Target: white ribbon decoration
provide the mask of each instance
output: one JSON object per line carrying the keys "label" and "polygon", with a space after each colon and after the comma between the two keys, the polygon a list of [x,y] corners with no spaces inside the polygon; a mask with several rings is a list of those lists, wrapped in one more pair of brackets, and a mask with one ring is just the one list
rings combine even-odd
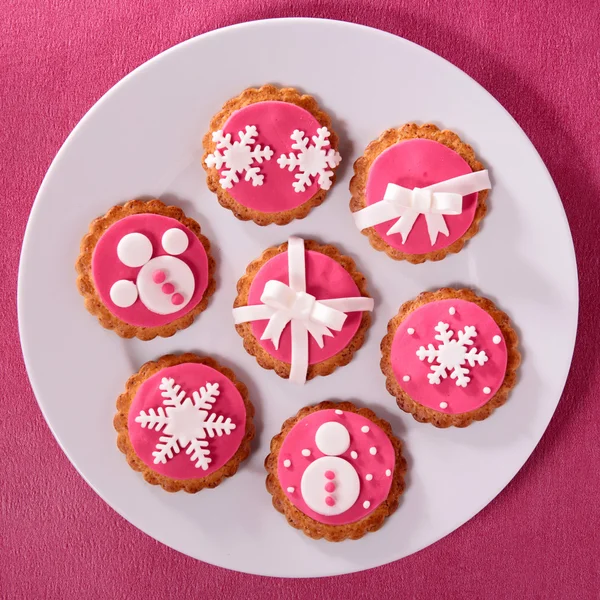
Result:
{"label": "white ribbon decoration", "polygon": [[321,349],[324,345],[324,336],[334,336],[330,330],[341,331],[349,312],[373,311],[374,303],[373,298],[358,297],[318,300],[306,291],[305,249],[303,239],[291,236],[288,241],[288,258],[289,286],[277,280],[269,280],[266,284],[260,299],[262,304],[238,307],[232,310],[235,324],[261,320],[270,320],[260,340],[270,339],[276,349],[279,347],[280,337],[289,322],[291,326],[291,367],[289,379],[294,383],[305,384],[309,362],[309,334],[315,339]]}
{"label": "white ribbon decoration", "polygon": [[450,235],[443,215],[458,215],[462,213],[463,196],[491,188],[488,171],[482,170],[457,177],[422,188],[409,189],[392,183],[388,184],[383,200],[358,211],[353,214],[356,226],[361,230],[398,218],[395,224],[387,231],[388,235],[400,233],[404,244],[418,216],[424,214],[432,247],[435,243],[439,233]]}

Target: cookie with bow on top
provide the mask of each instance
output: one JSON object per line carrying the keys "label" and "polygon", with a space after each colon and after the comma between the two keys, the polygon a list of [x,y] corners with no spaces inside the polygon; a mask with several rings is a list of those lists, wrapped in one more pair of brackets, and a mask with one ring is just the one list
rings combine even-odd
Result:
{"label": "cookie with bow on top", "polygon": [[338,367],[348,364],[357,350],[362,346],[370,320],[369,312],[373,309],[373,301],[368,294],[365,277],[357,269],[353,260],[341,254],[335,247],[292,236],[288,242],[266,250],[259,259],[252,262],[237,285],[238,294],[234,303],[233,313],[237,331],[243,339],[246,351],[255,357],[261,367],[274,370],[279,376],[300,384],[318,375],[329,375]]}
{"label": "cookie with bow on top", "polygon": [[351,199],[350,206],[356,225],[369,239],[372,246],[396,260],[406,260],[414,264],[444,259],[449,253],[458,253],[467,241],[476,234],[486,213],[486,202],[491,185],[488,174],[470,146],[465,143],[452,131],[440,129],[432,124],[418,125],[410,123],[396,129],[389,129],[368,145],[364,153],[354,164],[355,173],[350,184]]}
{"label": "cookie with bow on top", "polygon": [[425,292],[402,305],[397,315],[390,320],[387,334],[381,342],[382,355],[381,368],[386,378],[387,390],[395,397],[399,407],[420,422],[433,424],[437,427],[464,427],[487,418],[500,406],[506,402],[509,394],[516,383],[520,358],[517,335],[507,315],[498,309],[493,302],[477,295],[472,290],[443,288],[435,292]]}
{"label": "cookie with bow on top", "polygon": [[330,116],[320,108],[313,97],[301,94],[293,88],[278,88],[272,85],[266,85],[260,88],[247,88],[238,96],[227,101],[221,110],[213,118],[203,141],[205,151],[202,162],[207,174],[207,183],[210,190],[216,194],[220,204],[231,211],[240,220],[251,220],[260,225],[276,224],[283,225],[297,218],[303,218],[314,208],[322,203],[335,180],[335,171],[341,160],[338,150],[338,137],[332,128]]}
{"label": "cookie with bow on top", "polygon": [[201,232],[200,225],[176,206],[167,206],[157,199],[148,201],[134,200],[112,208],[103,216],[94,220],[81,242],[80,253],[76,264],[78,289],[85,300],[85,306],[92,315],[96,316],[103,327],[114,330],[120,337],[150,340],[158,336],[167,337],[189,326],[200,313],[205,310],[215,289],[215,262],[210,253],[210,242]]}
{"label": "cookie with bow on top", "polygon": [[233,476],[250,452],[250,444],[255,432],[253,421],[254,410],[245,385],[237,379],[233,371],[220,365],[213,359],[188,353],[177,356],[168,355],[146,363],[127,382],[125,391],[118,398],[114,426],[118,433],[117,446],[124,453],[131,468],[141,473],[147,482],[171,492],[183,490],[192,493],[219,485],[225,478]]}
{"label": "cookie with bow on top", "polygon": [[336,542],[348,539],[359,539],[367,533],[378,530],[399,505],[399,499],[403,492],[407,465],[402,453],[402,444],[394,434],[388,422],[379,418],[370,409],[360,408],[349,402],[339,403],[329,401],[310,407],[305,407],[283,424],[281,431],[271,440],[270,453],[264,462],[268,474],[265,486],[272,496],[273,507],[286,517],[288,523],[312,538]]}

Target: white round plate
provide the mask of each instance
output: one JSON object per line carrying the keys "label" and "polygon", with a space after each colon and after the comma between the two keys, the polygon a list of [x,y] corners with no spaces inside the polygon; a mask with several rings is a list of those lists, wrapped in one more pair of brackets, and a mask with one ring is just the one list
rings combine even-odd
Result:
{"label": "white round plate", "polygon": [[[23,246],[19,282],[19,322],[26,365],[41,409],[56,438],[78,471],[105,501],[139,529],[179,551],[212,564],[254,574],[295,577],[336,575],[374,567],[406,556],[442,538],[472,517],[499,493],[526,461],[549,423],[563,389],[574,347],[578,305],[578,288],[573,246],[563,207],[548,172],[528,138],[506,111],[479,85],[450,63],[409,41],[363,26],[324,20],[286,19],[247,23],[212,32],[180,44],[138,68],[107,93],[78,124],[52,163],[33,206]],[[337,544],[311,540],[286,524],[285,518],[274,510],[265,487],[264,458],[283,421],[305,405],[331,398],[350,399],[376,410],[404,441],[409,464],[408,485],[399,508],[378,532],[356,541]],[[116,400],[128,377],[146,361],[179,350],[209,354],[230,367],[247,383],[257,411],[257,436],[251,457],[236,475],[215,489],[195,494],[169,494],[144,482],[116,448],[112,422]],[[379,343],[399,305],[422,291],[447,285],[473,286],[509,314],[519,330],[524,358],[518,383],[507,404],[487,420],[464,429],[439,430],[402,413],[386,391],[379,365]],[[217,264],[218,289],[208,308],[191,327],[171,338],[151,341],[124,340],[104,329],[86,311],[75,285],[74,263],[89,223],[114,205],[139,196],[156,196],[180,206],[199,223],[212,243]],[[231,309],[238,280],[250,259],[294,233],[334,244],[357,260],[377,304],[367,342],[348,366],[299,388],[259,367],[245,351],[232,323]],[[459,253],[440,262],[417,265],[394,261],[374,250],[354,226],[348,206],[352,165],[367,143],[386,129],[411,121],[443,124],[467,140],[490,170],[493,181],[489,213],[479,234]],[[342,141],[343,164],[336,183],[325,203],[303,220],[264,228],[235,219],[206,187],[201,142],[211,118],[229,97],[267,82],[294,86],[313,95],[332,116]]]}

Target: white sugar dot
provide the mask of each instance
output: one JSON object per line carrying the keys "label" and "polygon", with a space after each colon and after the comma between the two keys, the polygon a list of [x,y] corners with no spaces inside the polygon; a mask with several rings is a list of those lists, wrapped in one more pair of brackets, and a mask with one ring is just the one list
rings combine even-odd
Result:
{"label": "white sugar dot", "polygon": [[385,471],[385,475],[389,477],[390,475],[391,477],[391,471],[392,470],[388,469]]}
{"label": "white sugar dot", "polygon": [[134,304],[138,297],[138,291],[134,282],[126,280],[119,280],[111,286],[109,294],[112,301],[117,307],[126,308]]}
{"label": "white sugar dot", "polygon": [[410,376],[406,375],[404,376],[403,377],[403,381],[406,382],[410,381]]}
{"label": "white sugar dot", "polygon": [[409,335],[413,335],[415,332],[414,328],[409,328],[408,327],[407,332]]}
{"label": "white sugar dot", "polygon": [[367,481],[371,481],[373,479],[373,475],[371,474],[366,474],[365,478]]}
{"label": "white sugar dot", "polygon": [[502,340],[501,336],[497,335],[495,335],[492,339],[493,343],[496,344],[500,344],[500,343]]}
{"label": "white sugar dot", "polygon": [[446,409],[448,407],[448,403],[446,402],[441,402],[439,406],[441,407],[439,408]]}
{"label": "white sugar dot", "polygon": [[343,411],[338,409],[334,411],[336,412],[335,413],[338,415],[342,415],[343,413]]}
{"label": "white sugar dot", "polygon": [[368,433],[370,430],[371,429],[367,426],[363,426],[362,428],[361,426],[361,431],[364,433]]}
{"label": "white sugar dot", "polygon": [[363,506],[366,510],[367,509],[370,507],[370,501],[364,501]]}
{"label": "white sugar dot", "polygon": [[187,235],[183,230],[176,228],[171,228],[164,233],[162,237],[162,246],[166,252],[172,255],[178,255],[183,253],[188,248],[189,242]]}
{"label": "white sugar dot", "polygon": [[295,489],[294,487],[288,487],[287,490],[287,492],[292,493],[296,490]]}
{"label": "white sugar dot", "polygon": [[302,455],[306,457],[310,456],[311,452],[309,449],[303,449],[301,453],[302,453]]}
{"label": "white sugar dot", "polygon": [[351,454],[351,456],[353,459],[357,459],[358,457],[358,455],[356,451],[352,451]]}
{"label": "white sugar dot", "polygon": [[291,465],[291,460],[287,459],[286,458],[283,462],[284,467],[289,468]]}
{"label": "white sugar dot", "polygon": [[450,307],[449,309],[449,313],[450,315],[454,315],[456,312],[456,311],[455,307]]}
{"label": "white sugar dot", "polygon": [[140,267],[146,263],[151,259],[153,250],[151,242],[145,235],[138,233],[131,233],[124,236],[119,242],[117,246],[117,253],[118,257],[123,264],[129,267]]}
{"label": "white sugar dot", "polygon": [[489,394],[491,393],[491,389],[489,387],[485,387],[484,386],[483,391],[485,394]]}
{"label": "white sugar dot", "polygon": [[377,451],[376,447],[371,447],[369,450],[370,454],[372,455],[376,455]]}
{"label": "white sugar dot", "polygon": [[335,421],[329,421],[322,424],[317,430],[315,437],[315,442],[317,447],[323,454],[331,456],[338,456],[345,452],[350,447],[350,436],[346,427],[340,423]]}

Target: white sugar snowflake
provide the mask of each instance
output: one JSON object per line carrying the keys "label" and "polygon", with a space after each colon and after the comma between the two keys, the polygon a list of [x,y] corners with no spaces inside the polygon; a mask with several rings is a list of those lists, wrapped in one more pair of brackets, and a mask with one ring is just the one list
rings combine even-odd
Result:
{"label": "white sugar snowflake", "polygon": [[479,351],[474,347],[467,351],[467,346],[473,346],[473,338],[478,335],[474,326],[465,326],[463,331],[457,331],[458,340],[452,340],[454,333],[446,323],[441,322],[433,329],[439,333],[434,338],[442,343],[436,348],[430,343],[427,349],[421,346],[416,353],[421,362],[426,358],[430,364],[435,360],[437,364],[430,366],[432,373],[427,374],[430,384],[440,384],[441,380],[447,377],[448,371],[452,371],[450,377],[456,380],[456,385],[465,388],[470,381],[469,370],[464,363],[468,363],[472,368],[477,364],[481,366],[489,359],[484,351]]}
{"label": "white sugar snowflake", "polygon": [[277,162],[281,168],[288,167],[290,172],[297,168],[301,171],[295,174],[294,191],[299,192],[304,192],[307,186],[312,184],[313,178],[318,175],[318,184],[322,189],[327,190],[331,187],[333,173],[331,169],[337,167],[341,160],[340,154],[330,147],[329,138],[331,134],[326,127],[317,128],[317,135],[312,136],[313,145],[309,146],[310,140],[303,131],[295,130],[290,136],[294,143],[291,148],[300,152],[283,154],[278,158]]}
{"label": "white sugar snowflake", "polygon": [[231,142],[231,134],[224,135],[222,130],[213,132],[212,139],[217,143],[215,152],[206,157],[205,162],[207,166],[220,169],[225,166],[221,173],[220,185],[224,189],[229,189],[239,181],[238,174],[245,173],[244,181],[251,181],[253,186],[262,186],[264,181],[264,175],[260,173],[260,167],[252,166],[253,162],[260,164],[265,160],[271,160],[273,152],[268,145],[263,148],[260,144],[255,144],[255,139],[258,134],[256,126],[246,126],[244,131],[238,131],[239,141]]}
{"label": "white sugar snowflake", "polygon": [[207,470],[211,462],[209,445],[205,438],[225,435],[229,435],[236,426],[230,419],[209,412],[220,393],[218,383],[209,383],[198,391],[193,391],[191,400],[173,378],[162,378],[159,388],[162,392],[164,409],[162,405],[155,410],[150,408],[147,414],[143,409],[135,419],[143,428],[147,427],[163,434],[160,438],[153,453],[155,464],[164,464],[182,449],[187,446],[186,454],[190,455],[190,460],[196,463],[195,467]]}

